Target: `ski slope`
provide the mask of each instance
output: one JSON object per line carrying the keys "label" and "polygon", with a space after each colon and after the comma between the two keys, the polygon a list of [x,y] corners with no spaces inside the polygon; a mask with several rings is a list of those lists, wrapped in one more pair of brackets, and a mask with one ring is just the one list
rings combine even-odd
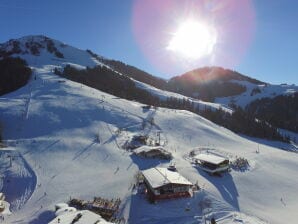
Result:
{"label": "ski slope", "polygon": [[[235,223],[262,224],[266,223],[281,224],[285,222],[295,223],[297,219],[298,154],[280,149],[280,142],[259,142],[242,137],[199,116],[190,112],[161,108],[144,110],[142,104],[125,100],[62,78],[53,74],[53,67],[62,65],[47,56],[33,57],[24,55],[34,70],[34,78],[25,86],[14,92],[0,97],[0,119],[3,125],[5,142],[12,150],[1,149],[1,153],[4,157],[0,160],[1,190],[5,192],[13,214],[5,216],[5,223],[22,223],[41,224],[48,223],[55,219],[54,205],[66,201],[73,197],[91,201],[95,195],[106,198],[121,198],[122,202],[119,215],[129,223],[155,223],[159,224],[170,223],[202,223],[214,216],[219,224]],[[120,147],[133,136],[146,133],[153,139],[158,137],[156,132],[160,132],[163,145],[173,156],[173,161],[181,174],[193,183],[198,183],[202,190],[194,193],[193,197],[187,199],[171,200],[150,204],[139,191],[133,189],[136,172],[156,166],[167,167],[171,162],[140,158]],[[188,154],[198,147],[208,148],[233,160],[237,157],[245,157],[251,166],[244,173],[233,170],[222,177],[210,176],[193,165]],[[68,57],[74,58],[63,62],[84,66],[96,65],[92,58],[79,50],[73,48]],[[14,191],[8,190],[7,178],[14,183]],[[10,166],[7,153],[16,157]],[[283,147],[294,147],[284,144]],[[153,125],[149,124],[153,117]],[[146,126],[142,128],[144,121]],[[259,147],[259,153],[255,152]]]}
{"label": "ski slope", "polygon": [[[77,69],[86,69],[87,67],[102,66],[115,72],[120,75],[122,74],[108,65],[104,64],[101,60],[90,55],[87,51],[76,48],[68,45],[57,40],[51,39],[53,43],[57,50],[63,54],[63,58],[58,58],[47,50],[47,46],[46,42],[47,40],[45,36],[27,36],[14,40],[19,42],[20,44],[21,53],[11,55],[14,57],[20,57],[27,61],[29,65],[35,68],[42,68],[47,67],[47,69],[52,69],[53,72],[55,68],[62,70],[67,64]],[[159,89],[145,83],[140,82],[131,78],[130,79],[135,82],[137,87],[145,90],[162,100],[166,100],[169,96],[178,99],[187,99],[195,104],[194,105],[204,109],[205,107],[213,109],[221,109],[231,114],[234,111],[227,105],[222,105],[222,104],[206,102],[188,97],[180,94]],[[33,42],[41,46],[40,50],[39,55],[32,55],[26,45]],[[0,44],[0,49],[8,51],[13,48],[12,42],[7,42],[1,45]]]}
{"label": "ski slope", "polygon": [[[20,174],[30,166],[36,177],[36,184],[29,198],[6,219],[10,222],[29,223],[47,223],[54,218],[53,208],[57,202],[66,202],[71,197],[91,199],[95,196],[99,196],[111,198],[120,197],[123,202],[122,215],[132,223],[192,223],[203,219],[203,212],[196,206],[203,199],[212,201],[211,210],[205,216],[216,216],[221,223],[229,223],[229,220],[241,220],[248,223],[283,223],[286,216],[291,223],[297,219],[298,202],[296,198],[298,154],[259,144],[260,153],[255,153],[257,144],[239,136],[191,112],[166,109],[162,108],[143,110],[142,105],[112,96],[77,83],[63,79],[51,73],[50,65],[35,70],[36,80],[31,80],[28,85],[10,94],[2,96],[0,100],[1,119],[4,123],[4,139],[23,157],[27,164],[13,162],[13,167],[23,165],[23,169],[15,169],[15,174]],[[179,172],[192,182],[197,182],[204,190],[195,194],[194,198],[160,202],[156,205],[149,204],[141,195],[131,191],[136,171],[149,168],[157,165],[166,167],[169,162],[141,159],[121,148],[121,140],[143,132],[141,123],[153,115],[155,126],[147,131],[154,137],[157,129],[161,131],[162,138],[166,140],[166,148],[172,153]],[[246,173],[233,171],[222,177],[212,177],[194,167],[187,158],[190,151],[199,146],[214,148],[218,152],[232,159],[239,155],[249,160],[251,167]],[[26,197],[26,185],[17,185],[20,192],[24,192],[23,198]],[[189,202],[191,209],[189,213],[184,208]],[[120,134],[116,131],[120,128],[125,130]],[[1,172],[10,179],[10,173]]]}

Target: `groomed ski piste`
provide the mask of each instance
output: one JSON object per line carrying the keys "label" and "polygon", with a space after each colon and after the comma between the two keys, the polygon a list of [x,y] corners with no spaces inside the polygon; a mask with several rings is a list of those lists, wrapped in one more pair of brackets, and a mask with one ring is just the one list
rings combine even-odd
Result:
{"label": "groomed ski piste", "polygon": [[[1,177],[1,187],[10,205],[11,215],[5,215],[5,223],[22,223],[41,224],[51,222],[55,217],[54,207],[56,203],[66,202],[71,198],[91,200],[96,196],[107,198],[121,198],[119,217],[123,217],[128,223],[204,223],[213,216],[219,224],[238,223],[257,224],[272,223],[281,224],[286,222],[293,223],[298,219],[297,211],[298,207],[297,193],[298,179],[298,154],[278,148],[280,142],[258,142],[242,137],[199,116],[187,111],[160,108],[144,110],[141,103],[128,101],[62,78],[53,74],[53,66],[61,66],[65,61],[82,66],[91,66],[96,64],[89,55],[84,56],[84,51],[73,49],[62,63],[43,54],[39,57],[23,55],[34,70],[33,77],[27,85],[12,93],[0,97],[0,116],[3,126],[5,142],[10,149],[1,149],[0,171]],[[166,167],[171,163],[152,159],[140,158],[121,148],[122,143],[132,136],[145,133],[153,137],[159,132],[165,148],[172,153],[174,162],[179,172],[190,181],[199,185],[201,189],[190,198],[165,200],[152,204],[147,201],[144,195],[134,189],[135,176],[138,171],[157,166]],[[192,164],[188,156],[191,151],[198,148],[208,148],[229,158],[243,157],[249,161],[250,168],[242,172],[234,170],[220,177],[210,176]],[[142,122],[154,118],[154,123],[149,129],[142,130]]]}

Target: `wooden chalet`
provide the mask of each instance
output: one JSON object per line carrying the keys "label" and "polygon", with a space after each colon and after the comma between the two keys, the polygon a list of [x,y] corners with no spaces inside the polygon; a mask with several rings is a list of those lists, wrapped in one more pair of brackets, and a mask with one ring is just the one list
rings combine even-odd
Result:
{"label": "wooden chalet", "polygon": [[89,210],[95,213],[100,215],[104,218],[106,219],[110,219],[118,210],[121,203],[121,201],[118,197],[118,199],[110,199],[112,200],[102,198],[100,197],[94,197],[94,201],[88,201],[77,199],[72,199],[69,201],[69,205],[74,207],[80,210]]}
{"label": "wooden chalet", "polygon": [[219,173],[227,171],[230,168],[229,163],[229,159],[212,153],[202,153],[195,156],[194,157],[196,164],[203,170],[211,174]]}
{"label": "wooden chalet", "polygon": [[172,157],[171,153],[167,151],[161,146],[155,146],[153,147],[145,145],[146,146],[142,146],[134,150],[134,153],[139,156],[146,158],[155,158],[167,160],[170,160]]}
{"label": "wooden chalet", "polygon": [[154,201],[162,199],[178,198],[183,197],[191,197],[191,188],[193,184],[186,179],[185,177],[181,176],[178,172],[172,171],[166,168],[156,167],[142,171],[142,173],[144,178],[144,182],[146,187],[146,191],[150,200]]}

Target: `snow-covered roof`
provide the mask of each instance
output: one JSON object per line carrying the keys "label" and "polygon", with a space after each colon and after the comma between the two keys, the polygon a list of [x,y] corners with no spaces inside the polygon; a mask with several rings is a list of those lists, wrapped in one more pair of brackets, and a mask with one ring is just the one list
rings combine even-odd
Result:
{"label": "snow-covered roof", "polygon": [[2,207],[2,210],[4,206],[4,209],[1,213],[1,215],[11,215],[10,208],[10,204],[8,202],[1,200],[0,203],[0,207]]}
{"label": "snow-covered roof", "polygon": [[191,185],[193,184],[189,181],[187,179],[177,172],[171,171],[166,168],[156,167],[155,167],[142,171],[142,172],[144,176],[151,186],[153,188],[157,188],[170,183],[175,184],[187,185]]}
{"label": "snow-covered roof", "polygon": [[152,150],[156,150],[165,151],[165,149],[161,146],[149,146],[145,145],[140,147],[139,147],[133,151],[137,152],[136,153],[144,152],[148,152]]}
{"label": "snow-covered roof", "polygon": [[15,151],[15,148],[13,147],[7,147],[1,148],[0,146],[0,151]]}
{"label": "snow-covered roof", "polygon": [[[48,223],[51,224],[58,224],[56,223],[65,224],[71,224],[75,218],[81,216],[76,223],[77,224],[93,224],[99,222],[97,223],[104,224],[112,224],[112,223],[105,221],[101,216],[94,213],[90,211],[86,210],[81,210],[83,211],[73,211],[65,213],[62,214],[57,216],[55,219]],[[58,221],[59,218],[59,223]]]}
{"label": "snow-covered roof", "polygon": [[71,212],[76,212],[77,210],[77,209],[73,207],[70,207],[66,206],[68,207],[63,207],[59,209],[55,212],[55,215],[58,216]]}
{"label": "snow-covered roof", "polygon": [[202,153],[197,155],[194,158],[198,160],[203,161],[217,165],[227,160],[228,160],[228,159],[221,156],[209,153],[208,154]]}

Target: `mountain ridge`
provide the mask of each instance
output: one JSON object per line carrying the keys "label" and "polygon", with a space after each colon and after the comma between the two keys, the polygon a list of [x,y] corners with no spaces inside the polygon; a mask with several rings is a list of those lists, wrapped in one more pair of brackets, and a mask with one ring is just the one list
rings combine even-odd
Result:
{"label": "mountain ridge", "polygon": [[[182,75],[174,77],[167,81],[154,76],[135,67],[131,66],[119,61],[105,58],[94,53],[90,50],[81,50],[61,42],[42,35],[34,36],[30,35],[17,39],[13,39],[3,44],[0,44],[0,57],[14,56],[23,58],[29,65],[36,66],[41,66],[45,65],[52,66],[53,70],[60,68],[62,71],[67,65],[79,70],[90,68],[97,66],[105,67],[108,71],[129,77],[131,80],[138,88],[133,88],[136,90],[140,88],[167,102],[166,105],[170,102],[176,104],[175,99],[189,102],[196,107],[206,108],[221,109],[230,113],[236,108],[240,106],[243,110],[254,101],[264,98],[274,99],[274,97],[281,95],[291,95],[298,91],[298,86],[273,85],[245,76],[235,71],[218,67],[206,67],[193,70]],[[215,115],[204,114],[210,119],[216,119],[222,125],[228,125],[221,122],[222,119],[218,120]],[[151,100],[142,102],[162,106],[155,102],[154,98]],[[281,127],[286,128],[291,123],[286,121]],[[149,96],[144,91],[140,96]],[[179,102],[179,106],[174,108],[184,109]],[[254,116],[261,118],[258,113],[254,113]],[[289,118],[295,122],[295,118]],[[267,122],[271,119],[266,117]],[[273,99],[269,102],[275,102]],[[128,95],[123,93],[122,96]],[[84,75],[80,79],[84,79]],[[270,108],[276,108],[276,106]]]}

